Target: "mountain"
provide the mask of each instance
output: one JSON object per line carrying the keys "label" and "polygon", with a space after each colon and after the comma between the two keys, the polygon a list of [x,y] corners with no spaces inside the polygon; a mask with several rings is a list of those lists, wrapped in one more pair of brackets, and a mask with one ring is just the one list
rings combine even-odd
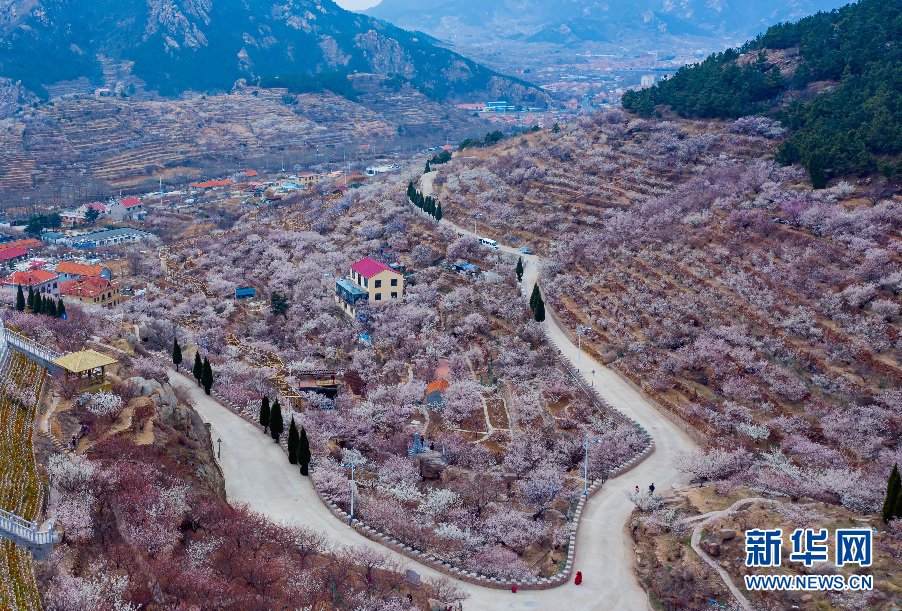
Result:
{"label": "mountain", "polygon": [[623,95],[624,108],[645,115],[670,109],[683,116],[728,118],[765,112],[782,121],[791,131],[777,152],[777,159],[787,163],[806,163],[816,184],[826,177],[853,172],[863,175],[878,171],[888,176],[902,174],[902,4],[897,0],[866,0],[826,13],[819,13],[795,23],[775,26],[740,49],[712,55],[699,64],[682,69],[671,78],[651,88]]}
{"label": "mountain", "polygon": [[748,38],[777,22],[800,18],[820,10],[829,10],[837,5],[836,0],[762,0],[758,2],[729,2],[725,0],[638,0],[631,2],[584,0],[563,0],[555,3],[538,0],[450,0],[427,2],[419,0],[384,0],[366,13],[405,28],[419,30],[438,38],[461,44],[484,43],[493,39],[518,39],[526,42],[574,45],[597,42],[610,42],[629,46],[638,38],[655,42],[668,37]]}
{"label": "mountain", "polygon": [[229,91],[237,80],[280,74],[312,74],[331,72],[397,75],[436,98],[464,99],[478,93],[533,103],[541,102],[543,95],[526,83],[500,75],[453,52],[432,45],[422,34],[411,33],[367,16],[346,11],[328,0],[99,0],[0,0],[0,75],[46,97],[46,86],[85,77],[93,84],[128,83],[170,95],[188,91]]}

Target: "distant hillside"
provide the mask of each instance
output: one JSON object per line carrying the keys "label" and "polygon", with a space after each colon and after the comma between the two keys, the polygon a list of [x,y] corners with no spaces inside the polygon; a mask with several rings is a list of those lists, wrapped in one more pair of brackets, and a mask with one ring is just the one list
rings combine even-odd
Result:
{"label": "distant hillside", "polygon": [[520,39],[527,42],[575,45],[586,42],[615,42],[630,46],[638,37],[653,41],[675,36],[723,38],[735,36],[746,38],[779,21],[794,19],[837,6],[836,0],[762,0],[758,2],[725,2],[721,0],[684,0],[678,3],[667,0],[638,0],[631,2],[588,0],[570,0],[566,2],[548,2],[541,0],[439,0],[435,2],[423,2],[419,0],[383,0],[380,4],[368,10],[367,14],[386,20],[401,27],[423,31],[431,35],[454,42],[477,42],[499,37]]}
{"label": "distant hillside", "polygon": [[504,77],[453,52],[433,46],[424,37],[342,9],[330,0],[288,0],[280,4],[270,0],[93,0],[77,2],[58,0],[0,0],[0,77],[6,77],[45,97],[50,84],[86,77],[95,85],[141,86],[168,96],[186,91],[228,91],[239,78],[254,79],[275,74],[314,74],[330,72],[398,75],[437,99],[497,95],[533,104],[543,102],[545,96],[525,83]]}
{"label": "distant hillside", "polygon": [[682,69],[670,79],[648,89],[623,95],[625,109],[647,115],[666,105],[683,116],[710,117],[737,117],[764,112],[782,120],[791,132],[776,154],[781,162],[807,164],[814,178],[852,172],[864,175],[878,170],[888,176],[902,173],[902,19],[902,4],[897,0],[863,0],[857,4],[806,18],[797,23],[776,25],[741,49],[711,56],[702,63]]}

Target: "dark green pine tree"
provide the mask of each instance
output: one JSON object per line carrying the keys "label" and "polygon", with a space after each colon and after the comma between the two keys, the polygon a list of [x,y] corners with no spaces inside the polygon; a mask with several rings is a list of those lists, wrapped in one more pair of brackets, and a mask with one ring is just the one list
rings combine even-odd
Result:
{"label": "dark green pine tree", "polygon": [[297,455],[298,460],[300,464],[300,471],[303,476],[307,476],[309,472],[309,463],[312,457],[308,437],[305,429],[303,426],[301,429]]}
{"label": "dark green pine tree", "polygon": [[541,298],[540,290],[537,283],[535,284],[530,298],[530,307],[532,311],[535,311],[537,303]]}
{"label": "dark green pine tree", "polygon": [[52,316],[50,317],[57,318],[57,313],[56,302],[52,298],[48,296],[45,302],[47,309],[47,315]]}
{"label": "dark green pine tree", "polygon": [[427,161],[426,164],[425,169],[425,173],[429,173],[431,170],[429,161]]}
{"label": "dark green pine tree", "polygon": [[410,181],[408,185],[407,191],[407,195],[408,197],[411,201],[414,199],[416,192],[413,181]]}
{"label": "dark green pine tree", "polygon": [[270,434],[276,442],[284,431],[284,424],[280,405],[278,399],[276,399],[271,408],[270,413],[270,422],[269,426],[270,430]]}
{"label": "dark green pine tree", "polygon": [[544,301],[539,293],[536,303],[536,305],[533,311],[534,318],[537,322],[541,322],[545,320],[546,315]]}
{"label": "dark green pine tree", "polygon": [[825,189],[827,182],[825,175],[818,159],[816,156],[812,156],[807,163],[807,167],[812,183],[812,187],[815,189]]}
{"label": "dark green pine tree", "polygon": [[179,367],[183,360],[181,348],[176,338],[174,338],[174,341],[172,353],[172,362],[176,367],[178,372]]}
{"label": "dark green pine tree", "polygon": [[204,388],[206,394],[209,395],[214,380],[211,366],[209,361],[206,356],[203,362],[201,376],[201,383]]}
{"label": "dark green pine tree", "polygon": [[259,422],[264,428],[264,432],[267,432],[269,426],[270,418],[270,405],[268,396],[264,396],[261,402],[261,405],[259,417]]}
{"label": "dark green pine tree", "polygon": [[440,203],[436,206],[435,220],[440,221],[442,218],[442,207]]}
{"label": "dark green pine tree", "polygon": [[24,312],[26,305],[26,300],[23,291],[22,286],[18,284],[16,299],[16,303],[15,307],[17,311]]}
{"label": "dark green pine tree", "polygon": [[893,519],[895,507],[902,484],[902,480],[897,463],[892,470],[888,480],[886,498],[882,510],[882,515],[884,522],[888,522]]}
{"label": "dark green pine tree", "polygon": [[44,314],[43,307],[43,302],[42,298],[40,294],[36,292],[34,298],[33,309],[33,313],[38,314]]}
{"label": "dark green pine tree", "polygon": [[518,282],[522,281],[524,270],[523,266],[522,257],[519,257],[516,267],[516,273]]}
{"label": "dark green pine tree", "polygon": [[31,286],[30,285],[28,289],[27,306],[28,310],[34,313],[34,299],[35,295]]}
{"label": "dark green pine tree", "polygon": [[195,353],[195,360],[192,371],[193,377],[194,375],[199,385],[202,376],[203,370],[203,365],[199,355],[199,351]]}
{"label": "dark green pine tree", "polygon": [[65,306],[62,297],[60,297],[60,298],[57,305],[57,314],[59,318],[63,318],[66,314]]}
{"label": "dark green pine tree", "polygon": [[299,436],[293,416],[289,428],[287,445],[288,447],[288,458],[290,464],[298,464],[298,459],[297,454],[299,443]]}

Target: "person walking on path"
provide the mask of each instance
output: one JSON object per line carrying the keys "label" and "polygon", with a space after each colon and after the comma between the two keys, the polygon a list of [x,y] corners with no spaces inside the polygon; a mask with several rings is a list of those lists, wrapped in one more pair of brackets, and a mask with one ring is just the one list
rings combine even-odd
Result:
{"label": "person walking on path", "polygon": [[575,579],[575,585],[581,585],[582,581],[582,575],[581,571],[577,571]]}
{"label": "person walking on path", "polygon": [[654,494],[655,488],[654,484],[652,482],[649,487],[649,492],[652,496]]}
{"label": "person walking on path", "polygon": [[637,495],[640,494],[640,489],[638,485],[635,487],[635,491]]}

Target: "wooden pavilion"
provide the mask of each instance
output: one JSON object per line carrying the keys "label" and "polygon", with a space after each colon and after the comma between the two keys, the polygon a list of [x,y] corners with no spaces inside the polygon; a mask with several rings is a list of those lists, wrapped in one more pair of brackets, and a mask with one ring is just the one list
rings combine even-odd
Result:
{"label": "wooden pavilion", "polygon": [[105,371],[106,367],[117,363],[118,361],[94,350],[88,349],[67,354],[53,360],[52,363],[65,370],[67,380],[75,376],[79,381],[79,389],[85,389],[106,384]]}

